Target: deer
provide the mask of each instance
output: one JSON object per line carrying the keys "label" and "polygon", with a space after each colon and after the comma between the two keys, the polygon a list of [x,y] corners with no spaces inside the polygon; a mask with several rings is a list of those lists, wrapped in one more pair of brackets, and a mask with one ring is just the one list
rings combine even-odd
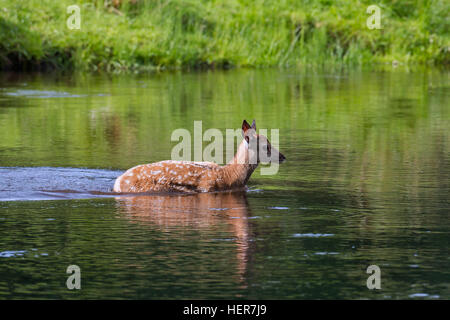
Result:
{"label": "deer", "polygon": [[260,162],[283,162],[287,158],[271,145],[267,137],[256,133],[256,124],[254,119],[251,126],[247,121],[243,119],[242,128],[242,140],[233,159],[228,164],[221,166],[212,162],[199,162],[179,160],[167,160],[148,164],[138,165],[129,169],[115,180],[113,191],[117,193],[171,192],[193,193],[214,192],[245,189],[248,181]]}

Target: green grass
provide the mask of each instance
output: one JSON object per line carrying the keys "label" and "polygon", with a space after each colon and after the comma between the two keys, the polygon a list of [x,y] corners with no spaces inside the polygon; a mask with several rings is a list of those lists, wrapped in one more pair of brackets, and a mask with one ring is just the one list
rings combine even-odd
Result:
{"label": "green grass", "polygon": [[[413,64],[443,66],[450,65],[449,17],[450,7],[448,0],[421,1],[417,0],[378,1],[377,5],[381,8],[381,30],[369,30],[366,25],[367,15],[366,10],[374,1],[322,0],[215,0],[210,1],[202,0],[122,0],[115,10],[111,1],[87,0],[0,0],[0,68],[19,70],[44,70],[48,69],[94,71],[136,71],[173,68],[283,67],[302,66],[363,66],[387,63]],[[69,16],[66,12],[68,5],[78,4],[81,9],[81,30],[69,30],[65,24]]]}

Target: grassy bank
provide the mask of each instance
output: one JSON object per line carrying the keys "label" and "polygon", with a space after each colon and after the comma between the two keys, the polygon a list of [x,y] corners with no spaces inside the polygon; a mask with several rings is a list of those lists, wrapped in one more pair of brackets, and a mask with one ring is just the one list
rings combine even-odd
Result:
{"label": "grassy bank", "polygon": [[[320,0],[217,0],[213,1],[177,0],[105,0],[98,1],[92,0],[0,0],[0,69],[29,70],[42,69],[127,71],[152,69],[243,66],[248,67],[277,66],[360,66],[381,63],[420,64],[446,66],[450,64],[449,18],[450,4],[447,0],[422,1],[416,0],[379,1],[377,5],[381,8],[381,30],[367,28],[366,21],[370,15],[365,11],[374,1]],[[65,25],[68,18],[67,7],[74,4],[80,5],[81,13],[81,30],[71,30]]]}

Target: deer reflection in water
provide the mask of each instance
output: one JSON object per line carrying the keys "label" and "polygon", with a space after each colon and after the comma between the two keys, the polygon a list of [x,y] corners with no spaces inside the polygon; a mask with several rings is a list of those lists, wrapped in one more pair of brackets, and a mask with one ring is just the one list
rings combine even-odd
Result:
{"label": "deer reflection in water", "polygon": [[186,228],[200,232],[213,230],[220,224],[221,226],[225,225],[225,231],[230,232],[235,240],[237,252],[236,256],[239,279],[245,287],[245,274],[248,260],[249,238],[249,229],[248,222],[249,210],[245,191],[229,192],[207,193],[191,194],[155,195],[143,195],[116,197],[116,201],[118,205],[130,220],[143,224],[149,224],[158,226],[163,231],[169,231],[175,229]]}

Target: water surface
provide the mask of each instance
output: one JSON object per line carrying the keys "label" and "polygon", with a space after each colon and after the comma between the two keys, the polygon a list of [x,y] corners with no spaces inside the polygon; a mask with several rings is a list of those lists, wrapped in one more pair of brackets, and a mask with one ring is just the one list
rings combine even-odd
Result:
{"label": "water surface", "polygon": [[[449,245],[450,143],[450,84],[448,72],[419,71],[313,73],[290,70],[234,70],[224,72],[170,73],[141,76],[60,76],[0,74],[0,298],[123,298],[159,299],[163,298],[334,299],[445,299],[450,298]],[[239,128],[243,119],[254,119],[259,128],[280,129],[280,151],[288,158],[275,176],[264,176],[257,170],[250,181],[248,191],[205,194],[191,196],[173,195],[118,196],[111,193],[114,179],[126,169],[139,164],[169,159],[175,143],[170,140],[172,131],[178,128],[193,130],[193,120],[202,120],[203,130],[210,128]],[[82,290],[71,291],[66,288],[66,268],[73,263],[81,268]],[[368,290],[366,268],[374,264],[381,268],[381,290]]]}

